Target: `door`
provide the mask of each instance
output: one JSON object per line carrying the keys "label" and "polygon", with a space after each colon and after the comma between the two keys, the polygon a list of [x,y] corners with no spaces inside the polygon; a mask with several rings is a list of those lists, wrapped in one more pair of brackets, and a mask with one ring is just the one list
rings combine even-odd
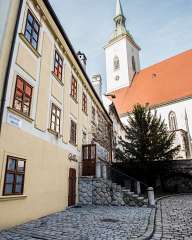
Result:
{"label": "door", "polygon": [[85,176],[95,176],[96,170],[96,146],[95,144],[92,144],[88,145],[84,145],[83,148],[83,168],[82,175]]}
{"label": "door", "polygon": [[76,201],[76,170],[72,168],[70,168],[69,171],[69,189],[68,202],[68,206],[72,206],[75,205]]}

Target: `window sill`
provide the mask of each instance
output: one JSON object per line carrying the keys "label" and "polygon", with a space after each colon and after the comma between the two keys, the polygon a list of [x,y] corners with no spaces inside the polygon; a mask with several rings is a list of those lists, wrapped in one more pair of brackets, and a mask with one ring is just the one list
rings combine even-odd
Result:
{"label": "window sill", "polygon": [[70,93],[70,95],[73,101],[77,104],[78,104],[77,98],[76,100]]}
{"label": "window sill", "polygon": [[63,137],[62,136],[60,133],[56,132],[49,128],[50,129],[47,129],[49,133],[53,134],[54,136],[55,134],[55,137],[59,138]]}
{"label": "window sill", "polygon": [[0,202],[3,201],[15,200],[19,200],[24,199],[28,197],[27,195],[8,195],[10,196],[6,195],[8,196],[0,196]]}
{"label": "window sill", "polygon": [[56,80],[60,83],[61,86],[64,86],[64,82],[63,84],[62,80],[59,79],[56,74],[52,71],[52,74]]}
{"label": "window sill", "polygon": [[25,119],[27,121],[31,123],[34,121],[33,119],[29,117],[14,109],[10,107],[7,107],[8,111],[20,117]]}
{"label": "window sill", "polygon": [[33,48],[31,44],[28,42],[23,33],[19,33],[20,39],[29,47],[27,48],[31,48],[29,49],[37,56],[35,57],[39,57],[37,58],[41,57],[41,55],[37,50]]}

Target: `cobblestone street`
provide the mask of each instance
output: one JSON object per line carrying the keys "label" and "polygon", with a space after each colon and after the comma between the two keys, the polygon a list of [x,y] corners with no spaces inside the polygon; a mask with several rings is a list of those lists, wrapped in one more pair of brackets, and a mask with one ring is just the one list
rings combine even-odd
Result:
{"label": "cobblestone street", "polygon": [[117,240],[138,239],[140,240],[145,239],[147,230],[152,231],[154,227],[154,233],[152,237],[146,239],[159,240],[169,240],[173,239],[178,240],[192,240],[192,195],[181,195],[161,199],[157,204],[157,209],[155,223],[153,227],[153,221],[148,221],[154,212],[154,209],[129,207],[93,207],[71,208],[65,211],[48,216],[0,233],[0,240],[17,240],[21,239],[26,240],[33,240],[38,239],[49,240],[53,239],[62,240]]}
{"label": "cobblestone street", "polygon": [[84,207],[82,208],[72,208],[62,212],[45,217],[40,219],[20,226],[4,232],[0,233],[0,240],[9,240],[7,239],[16,240],[20,239],[27,240],[43,239],[45,240],[49,239],[66,240],[119,240],[132,239],[140,236],[144,234],[148,225],[148,220],[152,209],[144,208],[116,207]]}
{"label": "cobblestone street", "polygon": [[187,240],[191,240],[192,238],[192,195],[181,195],[179,196],[175,196],[163,199],[159,201],[157,205],[158,209],[157,208],[156,222],[155,233],[152,239],[153,240],[165,240],[172,239],[183,240],[181,239]]}

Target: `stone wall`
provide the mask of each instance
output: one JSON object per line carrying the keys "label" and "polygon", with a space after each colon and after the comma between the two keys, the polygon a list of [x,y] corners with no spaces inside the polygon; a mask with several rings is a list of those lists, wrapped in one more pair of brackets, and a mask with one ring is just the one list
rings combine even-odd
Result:
{"label": "stone wall", "polygon": [[90,204],[97,205],[113,205],[118,206],[125,205],[124,201],[123,200],[123,194],[122,190],[120,186],[114,183],[112,183],[112,181],[101,178],[87,177],[80,177],[79,180],[79,204],[84,205],[92,205]]}

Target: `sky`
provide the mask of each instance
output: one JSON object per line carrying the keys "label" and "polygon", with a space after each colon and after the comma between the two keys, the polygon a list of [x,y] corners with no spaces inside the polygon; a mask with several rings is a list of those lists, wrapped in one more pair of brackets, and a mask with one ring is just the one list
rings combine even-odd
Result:
{"label": "sky", "polygon": [[[124,14],[127,20],[126,23],[127,28],[134,38],[137,43],[142,49],[140,53],[141,69],[161,61],[165,59],[192,48],[192,0],[121,0]],[[115,27],[113,19],[115,15],[116,0],[50,0],[50,2],[66,32],[76,52],[80,50],[86,54],[88,60],[87,65],[87,72],[90,78],[95,74],[100,73],[104,82],[104,90],[106,77],[105,66],[105,54],[103,48],[109,39]]]}

